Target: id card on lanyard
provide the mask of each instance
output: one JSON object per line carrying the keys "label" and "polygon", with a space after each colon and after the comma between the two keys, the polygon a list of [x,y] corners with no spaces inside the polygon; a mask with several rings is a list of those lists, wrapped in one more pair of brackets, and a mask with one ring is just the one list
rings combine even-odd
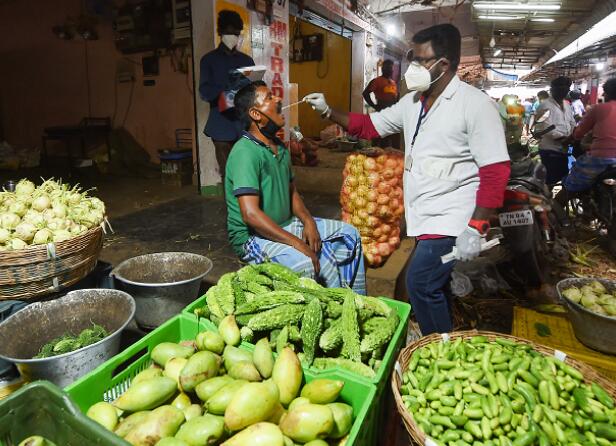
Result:
{"label": "id card on lanyard", "polygon": [[412,151],[421,126],[422,122],[426,115],[427,115],[428,111],[426,107],[427,98],[421,98],[421,108],[419,116],[414,133],[412,138],[410,151],[405,160],[405,171],[410,173],[412,165]]}

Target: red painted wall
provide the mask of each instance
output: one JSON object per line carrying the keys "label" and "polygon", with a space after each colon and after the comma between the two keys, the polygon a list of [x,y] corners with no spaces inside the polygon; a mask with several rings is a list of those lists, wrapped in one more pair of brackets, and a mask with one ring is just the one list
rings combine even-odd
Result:
{"label": "red painted wall", "polygon": [[[88,114],[86,70],[84,41],[80,38],[69,41],[60,40],[53,35],[52,26],[64,23],[67,16],[76,17],[80,14],[80,0],[7,0],[0,3],[0,27],[2,37],[0,41],[0,117],[6,140],[16,146],[40,146],[42,130],[46,126],[75,124]],[[153,77],[157,85],[144,88],[141,66],[127,62],[125,57],[140,64],[142,54],[124,56],[115,49],[110,21],[100,19],[96,28],[100,40],[87,42],[91,92],[91,116],[113,116],[116,109],[115,126],[121,126],[126,112],[132,83],[117,84],[117,101],[114,94],[115,75],[118,64],[132,65],[136,79],[131,106],[125,126],[156,162],[157,149],[173,146],[175,128],[194,128],[194,114],[190,60],[187,74],[173,70],[170,57],[165,56],[160,59],[160,75]]]}

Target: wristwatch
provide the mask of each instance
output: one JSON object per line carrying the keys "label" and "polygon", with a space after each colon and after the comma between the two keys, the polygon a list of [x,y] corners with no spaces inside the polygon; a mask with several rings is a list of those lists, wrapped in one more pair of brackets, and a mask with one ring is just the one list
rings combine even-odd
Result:
{"label": "wristwatch", "polygon": [[490,228],[490,224],[488,220],[483,220],[471,219],[468,224],[471,227],[475,229],[482,235],[486,235]]}

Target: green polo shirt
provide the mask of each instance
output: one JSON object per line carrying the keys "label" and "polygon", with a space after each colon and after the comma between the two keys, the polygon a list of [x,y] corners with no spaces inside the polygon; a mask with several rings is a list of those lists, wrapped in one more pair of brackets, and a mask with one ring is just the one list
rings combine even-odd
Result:
{"label": "green polo shirt", "polygon": [[243,245],[255,233],[242,219],[238,198],[242,195],[258,195],[260,199],[260,209],[281,227],[290,223],[292,216],[292,210],[290,192],[290,183],[293,179],[291,167],[291,160],[289,152],[283,145],[279,145],[277,156],[267,146],[247,133],[245,134],[235,143],[227,161],[225,179],[225,196],[228,214],[227,225],[230,242],[234,250],[240,257],[244,255]]}

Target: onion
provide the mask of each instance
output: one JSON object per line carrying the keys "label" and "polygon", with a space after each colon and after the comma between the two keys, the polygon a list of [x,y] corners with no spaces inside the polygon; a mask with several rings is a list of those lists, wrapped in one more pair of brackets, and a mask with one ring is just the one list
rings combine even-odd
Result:
{"label": "onion", "polygon": [[379,205],[385,205],[390,202],[388,201],[390,200],[389,196],[384,194],[380,194],[378,197],[377,202]]}
{"label": "onion", "polygon": [[395,174],[393,169],[389,168],[385,168],[382,172],[381,174],[382,176],[385,180],[389,180],[395,177]]}
{"label": "onion", "polygon": [[376,162],[380,165],[385,165],[385,164],[388,159],[387,155],[381,155],[376,158]]}
{"label": "onion", "polygon": [[367,226],[368,226],[371,228],[376,228],[379,224],[380,223],[378,218],[374,216],[370,216],[366,221]]}
{"label": "onion", "polygon": [[388,224],[383,224],[381,227],[383,234],[390,234],[392,231],[392,229],[390,225]]}
{"label": "onion", "polygon": [[26,242],[18,238],[14,238],[10,240],[9,245],[10,249],[15,250],[20,250],[25,248],[28,246]]}
{"label": "onion", "polygon": [[49,229],[45,228],[37,231],[34,236],[33,239],[32,243],[35,244],[45,244],[52,240],[53,235],[51,231]]}
{"label": "onion", "polygon": [[37,230],[37,229],[33,224],[26,222],[22,222],[16,226],[14,233],[15,237],[16,237],[26,242],[30,241],[33,237]]}
{"label": "onion", "polygon": [[345,179],[345,186],[342,187],[346,187],[348,186],[353,188],[357,186],[358,184],[358,180],[356,176],[352,175],[348,175]]}
{"label": "onion", "polygon": [[396,177],[402,177],[404,172],[404,168],[399,166],[398,168],[397,166],[395,170],[394,168],[394,173]]}
{"label": "onion", "polygon": [[366,207],[366,211],[371,215],[375,213],[377,209],[377,203],[372,201],[369,201]]}
{"label": "onion", "polygon": [[351,224],[357,228],[361,227],[364,221],[357,215],[353,215],[351,219]]}
{"label": "onion", "polygon": [[0,225],[2,228],[9,229],[14,229],[20,222],[20,217],[16,214],[9,212],[2,214],[0,218]]}
{"label": "onion", "polygon": [[357,214],[361,219],[366,220],[368,219],[369,215],[369,214],[366,209],[360,209]]}
{"label": "onion", "polygon": [[378,189],[377,189],[380,194],[384,194],[386,195],[390,193],[391,191],[391,187],[388,183],[384,182],[382,182],[378,185]]}
{"label": "onion", "polygon": [[359,165],[351,165],[350,169],[349,170],[352,175],[361,175],[363,172],[363,168]]}
{"label": "onion", "polygon": [[48,196],[49,195],[43,194],[35,198],[32,202],[32,208],[37,211],[41,212],[51,207],[51,201]]}
{"label": "onion", "polygon": [[35,191],[36,187],[34,183],[26,179],[23,179],[19,181],[15,187],[15,194],[23,196],[30,195]]}
{"label": "onion", "polygon": [[397,168],[398,166],[398,162],[396,159],[392,158],[388,158],[385,163],[385,169],[391,169],[393,170]]}
{"label": "onion", "polygon": [[370,187],[375,188],[377,187],[381,180],[381,179],[380,175],[376,172],[370,172],[367,177],[367,183]]}
{"label": "onion", "polygon": [[10,239],[11,233],[8,229],[2,228],[0,228],[0,244],[4,244],[5,243]]}
{"label": "onion", "polygon": [[373,236],[377,238],[381,237],[383,235],[382,228],[380,227],[376,227],[373,232]]}
{"label": "onion", "polygon": [[395,209],[399,208],[400,204],[398,199],[394,198],[392,198],[389,203],[389,205],[391,209]]}
{"label": "onion", "polygon": [[389,186],[393,188],[399,186],[400,182],[398,178],[394,177],[389,180],[386,181]]}
{"label": "onion", "polygon": [[379,196],[378,191],[374,190],[370,190],[366,196],[367,200],[370,202],[376,202]]}
{"label": "onion", "polygon": [[386,205],[382,205],[378,207],[378,209],[377,214],[379,218],[386,219],[392,216],[391,208]]}
{"label": "onion", "polygon": [[390,246],[395,249],[396,248],[400,245],[400,238],[397,236],[389,238],[389,242]]}
{"label": "onion", "polygon": [[366,171],[373,171],[377,169],[377,163],[374,158],[369,157],[364,161],[363,166]]}
{"label": "onion", "polygon": [[359,196],[356,190],[353,190],[349,195],[348,197],[351,202],[355,202],[355,201]]}
{"label": "onion", "polygon": [[362,185],[357,188],[357,194],[361,197],[366,197],[370,191],[370,190],[366,185]]}
{"label": "onion", "polygon": [[378,251],[379,255],[380,255],[384,257],[389,256],[391,253],[391,248],[389,244],[387,243],[378,243],[377,246]]}
{"label": "onion", "polygon": [[388,241],[389,237],[388,235],[381,235],[381,236],[377,238],[377,242],[382,243],[386,243]]}
{"label": "onion", "polygon": [[403,191],[402,188],[398,187],[393,187],[391,193],[391,197],[397,199],[401,199],[403,195]]}

